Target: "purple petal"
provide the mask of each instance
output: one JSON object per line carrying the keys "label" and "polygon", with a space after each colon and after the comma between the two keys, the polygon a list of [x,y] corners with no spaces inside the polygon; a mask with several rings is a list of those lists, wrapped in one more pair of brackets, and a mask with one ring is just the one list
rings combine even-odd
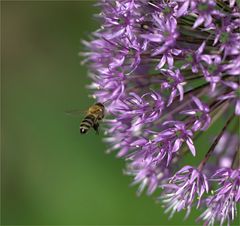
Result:
{"label": "purple petal", "polygon": [[196,183],[197,182],[193,182],[192,187],[190,194],[189,200],[190,198],[191,201],[189,202],[193,201],[195,195],[196,189],[196,185],[195,187]]}
{"label": "purple petal", "polygon": [[123,57],[119,59],[115,59],[112,63],[111,62],[109,66],[111,70],[112,69],[113,69],[122,65],[125,59],[124,55]]}
{"label": "purple petal", "polygon": [[172,49],[171,52],[172,54],[177,56],[178,55],[183,51],[179,49]]}
{"label": "purple petal", "polygon": [[141,98],[135,93],[132,92],[128,94],[132,96],[140,103],[142,103],[143,102],[142,98]]}
{"label": "purple petal", "polygon": [[223,95],[221,96],[216,99],[223,100],[228,99],[235,98],[235,94],[233,92],[225,95]]}
{"label": "purple petal", "polygon": [[177,86],[180,96],[180,101],[182,101],[183,100],[184,90],[182,85],[180,84],[177,85]]}
{"label": "purple petal", "polygon": [[165,45],[161,46],[161,47],[156,49],[151,55],[154,56],[164,53],[168,47]]}
{"label": "purple petal", "polygon": [[203,131],[205,131],[209,126],[211,121],[211,117],[208,115],[206,116],[207,118],[204,123],[204,124],[201,129]]}
{"label": "purple petal", "polygon": [[157,69],[160,69],[165,65],[166,61],[166,57],[167,56],[163,55],[158,65],[157,64]]}
{"label": "purple petal", "polygon": [[141,146],[145,145],[148,141],[144,138],[140,139],[136,141],[131,143],[130,145],[133,146]]}
{"label": "purple petal", "polygon": [[193,26],[194,29],[201,25],[204,21],[204,18],[201,16],[199,16],[195,22]]}
{"label": "purple petal", "polygon": [[195,147],[192,140],[189,138],[188,138],[186,142],[190,150],[194,157],[196,154],[196,152]]}
{"label": "purple petal", "polygon": [[202,54],[201,59],[207,63],[208,64],[212,64],[212,60],[210,55],[203,55]]}
{"label": "purple petal", "polygon": [[203,42],[196,52],[197,54],[201,54],[203,51],[205,47],[206,43],[207,42]]}
{"label": "purple petal", "polygon": [[175,89],[171,92],[168,102],[167,107],[170,106],[173,101],[174,97],[175,98],[177,90],[176,92],[176,89]]}
{"label": "purple petal", "polygon": [[189,6],[189,1],[185,1],[184,3],[180,8],[177,13],[177,17],[180,17],[186,13]]}
{"label": "purple petal", "polygon": [[156,177],[151,177],[148,188],[147,194],[150,195],[155,191],[158,185],[158,182]]}
{"label": "purple petal", "polygon": [[173,63],[174,61],[172,56],[168,56],[167,59],[167,61],[170,69],[171,68],[173,67]]}
{"label": "purple petal", "polygon": [[207,193],[209,191],[209,187],[207,178],[204,174],[203,176],[204,180],[204,183],[206,191]]}
{"label": "purple petal", "polygon": [[205,20],[204,26],[207,27],[212,23],[212,16],[211,15],[207,15],[206,19]]}
{"label": "purple petal", "polygon": [[189,115],[195,115],[197,111],[195,110],[186,110],[179,113]]}
{"label": "purple petal", "polygon": [[153,42],[162,42],[164,39],[162,35],[158,34],[145,34],[141,35],[141,37]]}
{"label": "purple petal", "polygon": [[236,103],[235,112],[236,115],[240,115],[240,99],[238,99]]}
{"label": "purple petal", "polygon": [[194,167],[188,165],[186,166],[185,166],[180,170],[177,172],[179,174],[185,171],[188,171]]}
{"label": "purple petal", "polygon": [[228,81],[224,81],[223,83],[228,86],[232,88],[233,90],[237,90],[239,86],[236,82]]}
{"label": "purple petal", "polygon": [[182,139],[177,139],[174,144],[173,149],[172,147],[172,152],[177,152],[181,146],[183,142]]}
{"label": "purple petal", "polygon": [[203,105],[199,99],[197,97],[193,96],[192,98],[195,103],[202,112],[204,107]]}
{"label": "purple petal", "polygon": [[125,30],[125,28],[124,28],[122,29],[121,29],[118,31],[114,33],[113,31],[113,33],[109,33],[105,35],[104,34],[104,38],[109,39],[113,39],[123,34]]}
{"label": "purple petal", "polygon": [[200,126],[201,128],[201,123],[198,119],[197,121],[195,121],[192,127],[192,130],[195,131],[199,130]]}
{"label": "purple petal", "polygon": [[240,200],[240,189],[238,189],[237,193],[235,198],[237,202]]}

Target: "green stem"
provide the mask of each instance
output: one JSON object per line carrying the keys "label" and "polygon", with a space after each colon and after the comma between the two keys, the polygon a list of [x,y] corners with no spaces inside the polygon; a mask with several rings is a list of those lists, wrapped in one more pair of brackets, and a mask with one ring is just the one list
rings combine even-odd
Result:
{"label": "green stem", "polygon": [[234,118],[235,116],[234,112],[232,115],[227,121],[225,125],[218,136],[217,137],[214,141],[210,148],[206,154],[204,158],[201,162],[198,167],[198,170],[201,171],[210,157],[214,150],[217,144],[226,130],[229,125]]}

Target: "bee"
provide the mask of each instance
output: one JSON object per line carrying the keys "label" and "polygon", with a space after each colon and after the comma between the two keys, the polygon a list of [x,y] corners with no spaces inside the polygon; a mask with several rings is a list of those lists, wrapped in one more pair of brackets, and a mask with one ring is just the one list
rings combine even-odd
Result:
{"label": "bee", "polygon": [[95,133],[99,134],[99,129],[98,131],[99,125],[99,121],[101,121],[104,117],[105,108],[103,104],[98,102],[93,105],[88,109],[85,117],[80,124],[80,133],[83,134],[87,133],[90,128],[92,128],[97,132]]}

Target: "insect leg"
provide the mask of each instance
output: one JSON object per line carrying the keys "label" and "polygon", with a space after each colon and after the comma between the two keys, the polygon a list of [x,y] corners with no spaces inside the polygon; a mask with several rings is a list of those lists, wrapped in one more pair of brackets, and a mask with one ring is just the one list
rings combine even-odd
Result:
{"label": "insect leg", "polygon": [[99,125],[99,123],[97,121],[93,126],[93,128],[96,132],[96,134],[99,134],[99,129],[98,131]]}

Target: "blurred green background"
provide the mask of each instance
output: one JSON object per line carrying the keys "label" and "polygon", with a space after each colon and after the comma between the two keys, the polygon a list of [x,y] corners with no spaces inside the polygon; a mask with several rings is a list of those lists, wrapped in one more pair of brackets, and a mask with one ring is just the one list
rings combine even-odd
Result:
{"label": "blurred green background", "polygon": [[80,117],[71,118],[63,112],[74,108],[86,109],[93,101],[88,98],[89,91],[84,87],[91,81],[87,77],[87,67],[79,65],[80,59],[77,53],[83,49],[79,39],[88,39],[90,32],[97,28],[98,22],[91,16],[99,10],[93,6],[94,1],[1,1],[2,21],[2,38],[1,42],[2,70],[2,177],[2,210],[1,221],[2,225],[25,225],[62,224],[89,225],[93,224],[104,225],[118,224],[131,225],[196,225],[195,220],[197,213],[193,212],[189,220],[183,221],[184,213],[177,214],[169,222],[160,205],[155,203],[154,199],[145,195],[136,197],[136,187],[129,187],[132,179],[122,174],[125,162],[115,158],[115,154],[106,155],[102,137],[91,133],[80,137],[79,130]]}

